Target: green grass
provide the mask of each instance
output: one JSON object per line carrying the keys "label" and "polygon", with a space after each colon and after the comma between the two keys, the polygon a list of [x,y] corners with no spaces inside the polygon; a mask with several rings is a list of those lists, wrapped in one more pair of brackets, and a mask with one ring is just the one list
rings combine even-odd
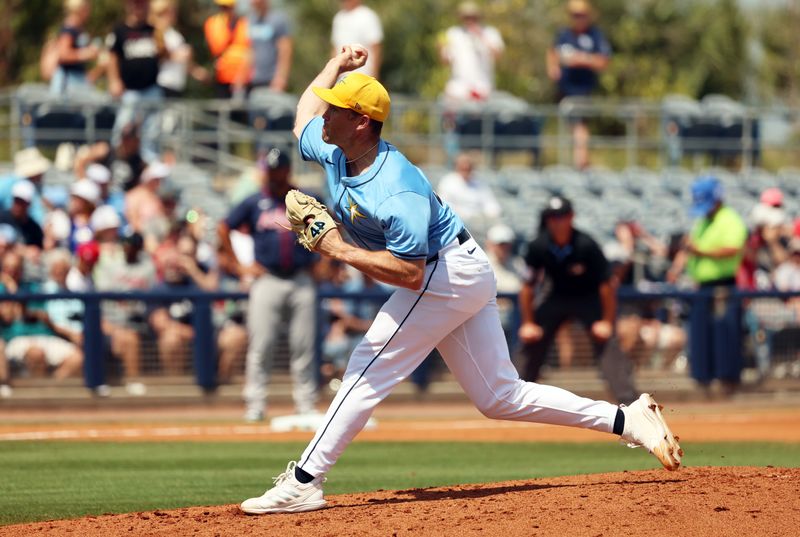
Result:
{"label": "green grass", "polygon": [[[197,442],[131,443],[68,442],[41,442],[0,443],[0,524],[73,517],[81,515],[234,503],[262,492],[271,482],[270,477],[281,472],[288,460],[296,458],[305,445],[297,443],[203,443]],[[369,443],[353,444],[330,474],[326,492],[333,494],[349,492],[523,479],[538,477],[655,468],[658,462],[642,450],[627,450],[613,443],[562,444],[546,443]],[[800,466],[800,445],[769,443],[703,443],[686,446],[688,465],[759,465]]]}

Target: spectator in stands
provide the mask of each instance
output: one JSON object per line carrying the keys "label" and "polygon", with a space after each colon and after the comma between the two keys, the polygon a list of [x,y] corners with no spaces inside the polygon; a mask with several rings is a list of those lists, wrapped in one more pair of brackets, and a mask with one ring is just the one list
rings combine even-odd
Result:
{"label": "spectator in stands", "polygon": [[141,234],[145,239],[145,246],[148,251],[153,251],[157,245],[165,236],[169,227],[169,222],[164,204],[159,194],[162,182],[169,177],[171,170],[168,166],[160,162],[155,162],[146,168],[141,177],[141,183],[126,194],[125,202],[127,222],[133,230]]}
{"label": "spectator in stands", "polygon": [[690,341],[690,363],[692,376],[704,387],[708,387],[713,379],[720,380],[725,391],[730,392],[736,389],[740,381],[741,369],[741,329],[737,315],[735,300],[724,300],[735,288],[737,272],[741,263],[747,236],[747,229],[741,217],[731,208],[724,204],[722,184],[716,177],[700,177],[691,185],[692,203],[690,213],[696,220],[680,252],[676,257],[668,275],[669,281],[675,281],[685,267],[694,282],[702,289],[710,290],[719,300],[723,300],[724,315],[714,315],[710,325],[711,334],[696,334]]}
{"label": "spectator in stands", "polygon": [[70,236],[70,250],[74,252],[80,244],[91,241],[93,238],[94,234],[90,224],[91,216],[100,201],[100,189],[95,183],[87,179],[83,179],[73,183],[70,189],[70,198],[68,210],[69,215],[72,225],[72,230]]}
{"label": "spectator in stands", "polygon": [[777,188],[770,188],[761,193],[760,201],[753,209],[750,214],[750,221],[752,230],[747,240],[741,265],[737,277],[737,286],[748,289],[769,289],[772,285],[772,274],[778,266],[789,258],[788,247],[789,238],[785,232],[788,219],[783,206],[783,192]]}
{"label": "spectator in stands", "polygon": [[[114,146],[106,142],[99,142],[89,145],[81,146],[76,153],[74,165],[75,176],[81,178],[88,178],[88,168],[93,164],[100,164],[111,171],[111,182],[122,187],[123,191],[127,192],[139,184],[141,174],[148,165],[141,157],[140,146],[139,126],[137,122],[132,122],[122,128],[120,143]],[[115,206],[119,202],[115,201]]]}
{"label": "spectator in stands", "polygon": [[788,245],[788,258],[777,267],[774,274],[774,284],[776,289],[783,292],[796,292],[800,291],[800,238],[793,238]]}
{"label": "spectator in stands", "polygon": [[194,63],[192,46],[187,43],[184,37],[175,27],[177,20],[177,8],[174,0],[151,0],[150,7],[151,23],[156,30],[156,35],[163,43],[165,54],[160,66],[157,81],[165,96],[169,98],[178,98],[184,95],[187,84],[187,79],[190,75],[198,81],[205,82],[210,78],[206,69]]}
{"label": "spectator in stands", "polygon": [[[488,230],[486,246],[486,254],[494,271],[497,283],[497,292],[507,294],[518,294],[521,289],[525,271],[524,262],[514,254],[515,234],[511,228],[504,224],[496,224]],[[514,305],[511,300],[499,298],[497,302],[500,310],[500,318],[508,341],[512,340],[511,331],[516,322],[513,316],[514,312]]]}
{"label": "spectator in stands", "polygon": [[[605,36],[594,24],[595,13],[587,0],[570,0],[567,4],[567,9],[571,23],[569,27],[564,28],[559,31],[554,41],[553,47],[547,50],[547,70],[549,78],[557,83],[559,101],[567,97],[589,97],[598,85],[598,74],[607,68],[611,54],[611,47]],[[589,164],[589,143],[590,133],[584,120],[579,117],[572,117],[573,139],[573,162],[576,169],[585,169]]]}
{"label": "spectator in stands", "polygon": [[91,5],[89,0],[65,0],[64,5],[66,16],[58,35],[56,44],[58,61],[58,65],[50,82],[50,91],[55,95],[62,96],[68,93],[86,91],[90,85],[87,77],[87,64],[97,59],[100,51],[99,46],[91,42],[91,38],[85,29],[85,25],[88,21],[91,13]]}
{"label": "spectator in stands", "polygon": [[77,246],[76,253],[76,262],[70,269],[66,278],[66,284],[68,289],[73,292],[84,293],[94,291],[95,288],[92,275],[93,270],[99,258],[99,246],[97,242],[93,241],[88,241]]}
{"label": "spectator in stands", "polygon": [[367,64],[356,70],[379,79],[382,56],[383,29],[380,19],[372,9],[364,5],[361,0],[339,0],[340,9],[333,18],[331,38],[332,48],[332,58],[341,52],[343,46],[353,43],[358,43],[368,48],[368,55]]}
{"label": "spectator in stands", "polygon": [[250,42],[252,62],[251,88],[266,88],[278,92],[284,92],[288,85],[293,53],[293,41],[289,21],[285,14],[272,8],[270,0],[251,0],[251,12],[247,20],[247,34]]}
{"label": "spectator in stands", "polygon": [[[194,338],[194,330],[192,324],[193,304],[190,298],[179,301],[169,301],[156,305],[148,316],[149,322],[157,337],[159,355],[165,374],[176,375],[183,373],[191,342]],[[183,234],[171,251],[165,253],[162,259],[164,277],[164,281],[153,288],[156,292],[160,291],[173,292],[178,291],[190,293],[196,291],[212,291],[217,289],[219,278],[217,273],[198,263],[196,257],[197,242],[188,234]],[[247,336],[246,331],[240,325],[226,324],[218,334],[218,343],[220,370],[229,372],[235,359],[243,354],[246,348]]]}
{"label": "spectator in stands", "polygon": [[163,93],[157,82],[161,59],[166,56],[166,51],[157,37],[155,28],[148,23],[149,13],[149,0],[125,0],[125,17],[123,22],[117,25],[107,39],[107,46],[111,52],[108,67],[109,90],[114,98],[121,99],[122,105],[117,114],[112,134],[112,143],[117,146],[122,139],[122,129],[135,121],[142,124],[141,152],[145,162],[154,161],[158,155],[157,147],[160,128],[158,111],[163,99]]}
{"label": "spectator in stands", "polygon": [[[244,395],[246,405],[245,420],[250,421],[263,421],[267,397],[267,385],[280,321],[288,316],[291,371],[294,385],[293,396],[296,409],[300,414],[313,412],[316,399],[316,374],[314,362],[314,346],[316,327],[314,318],[316,296],[314,283],[310,271],[316,256],[298,244],[285,216],[285,195],[292,187],[290,182],[291,162],[285,150],[274,148],[259,162],[262,189],[237,205],[219,226],[220,263],[229,273],[237,275],[250,286],[247,322],[249,341],[246,362],[246,380]],[[238,263],[231,244],[230,231],[241,228],[246,222],[254,239],[255,262],[246,268]]]}
{"label": "spectator in stands", "polygon": [[115,209],[109,205],[100,205],[92,214],[90,220],[90,225],[94,234],[94,240],[98,243],[99,251],[99,255],[102,255],[102,250],[107,247],[114,249],[118,248],[119,231],[122,226],[122,221]]}
{"label": "spectator in stands", "polygon": [[[83,348],[83,326],[84,306],[82,301],[78,299],[50,299],[45,303],[45,308],[50,320],[58,329],[60,334],[80,348]],[[57,249],[48,253],[47,260],[49,278],[42,286],[42,292],[50,294],[68,292],[82,292],[86,290],[71,288],[69,281],[69,275],[75,267],[72,264],[72,257],[67,249]]]}
{"label": "spectator in stands", "polygon": [[647,231],[640,223],[631,219],[618,221],[614,228],[615,241],[604,246],[604,253],[608,247],[611,251],[616,250],[616,256],[618,264],[615,276],[619,285],[628,286],[635,285],[643,280],[655,281],[663,276],[663,272],[656,273],[663,262],[667,262],[668,250],[667,245]]}
{"label": "spectator in stands", "polygon": [[44,224],[46,209],[41,195],[42,181],[43,176],[51,168],[51,163],[34,146],[17,152],[14,156],[14,174],[0,179],[0,209],[10,209],[13,200],[12,189],[17,182],[27,180],[34,184],[35,190],[28,211],[30,216],[40,226]]}
{"label": "spectator in stands", "polygon": [[[63,379],[76,374],[80,371],[83,359],[82,351],[77,345],[57,335],[58,329],[50,320],[42,302],[30,301],[24,303],[8,301],[0,303],[0,322],[2,338],[6,343],[5,356],[9,362],[24,365],[31,376],[45,376],[50,368],[54,371],[55,378]],[[16,253],[8,253],[3,257],[0,272],[0,294],[10,296],[19,293],[34,293],[40,291],[40,286],[35,282],[23,280],[24,259]]]}
{"label": "spectator in stands", "polygon": [[29,211],[36,192],[34,184],[27,180],[22,180],[14,184],[11,191],[12,199],[12,203],[10,209],[0,211],[0,223],[12,226],[26,246],[38,249],[42,249],[44,245],[44,236],[42,228],[39,225],[31,216]]}
{"label": "spectator in stands", "polygon": [[[119,218],[114,219],[111,212],[103,212],[105,222],[96,221],[96,237],[100,247],[100,256],[94,271],[95,288],[99,291],[108,291],[121,292],[150,290],[156,283],[156,271],[152,259],[143,249],[143,238],[133,231],[123,235],[121,244],[117,239],[119,228]],[[143,395],[147,389],[138,380],[141,374],[141,339],[140,332],[144,330],[145,318],[145,310],[142,303],[134,301],[103,301],[101,304],[103,333],[110,339],[111,353],[121,358],[126,377],[126,389],[133,395]]]}
{"label": "spectator in stands", "polygon": [[458,9],[460,24],[447,29],[440,45],[440,57],[451,69],[451,76],[445,87],[445,97],[456,102],[485,100],[494,92],[495,82],[495,62],[503,52],[505,46],[500,33],[496,28],[482,24],[482,11],[475,2],[462,2]]}
{"label": "spectator in stands", "polygon": [[86,166],[84,178],[93,182],[98,186],[100,193],[99,198],[99,202],[104,205],[110,205],[120,215],[124,214],[125,206],[125,194],[118,190],[112,190],[111,185],[112,175],[110,170],[102,164],[97,163],[93,163]]}
{"label": "spectator in stands", "polygon": [[250,80],[250,46],[247,34],[247,20],[237,15],[235,11],[236,0],[213,0],[220,10],[204,22],[204,31],[205,39],[214,62],[215,78],[218,98],[243,97]]}
{"label": "spectator in stands", "polygon": [[[350,355],[355,346],[363,335],[367,331],[376,312],[364,312],[349,300],[338,298],[330,298],[322,301],[321,307],[326,316],[322,319],[326,326],[323,328],[325,335],[322,348],[323,358],[322,377],[335,392],[338,388]],[[315,274],[320,281],[319,290],[323,292],[356,293],[364,290],[363,280],[352,276],[346,264],[325,258],[315,268]]]}
{"label": "spectator in stands", "polygon": [[[744,312],[744,318],[752,344],[756,364],[762,376],[768,375],[773,364],[773,359],[775,347],[773,343],[775,334],[785,328],[795,326],[800,318],[800,300],[796,296],[784,300],[765,298],[754,299],[747,302],[747,307]],[[797,293],[800,289],[800,239],[794,237],[787,245],[788,258],[779,265],[771,276],[776,290],[783,292]],[[775,364],[775,375],[781,375],[780,371],[785,365],[780,363],[780,357]]]}
{"label": "spectator in stands", "polygon": [[[521,377],[530,381],[536,381],[556,332],[568,320],[574,318],[580,321],[591,335],[595,357],[612,393],[620,402],[629,403],[638,397],[633,381],[631,362],[621,351],[615,333],[616,309],[616,296],[609,265],[600,248],[593,239],[572,226],[574,215],[570,201],[557,195],[549,200],[542,214],[542,225],[539,236],[531,242],[525,259],[530,273],[520,292],[520,310],[522,321],[519,331],[522,357],[528,362]],[[551,292],[535,307],[535,288],[543,276],[550,277]]]}
{"label": "spectator in stands", "polygon": [[462,219],[473,231],[479,235],[483,234],[488,228],[500,215],[501,209],[490,187],[477,178],[474,170],[475,166],[473,158],[467,153],[461,153],[456,158],[454,171],[447,174],[440,181],[436,191],[441,197]]}

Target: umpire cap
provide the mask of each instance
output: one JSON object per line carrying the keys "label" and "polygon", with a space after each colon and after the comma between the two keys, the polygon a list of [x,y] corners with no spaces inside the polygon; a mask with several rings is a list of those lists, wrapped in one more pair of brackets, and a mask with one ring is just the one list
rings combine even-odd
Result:
{"label": "umpire cap", "polygon": [[573,208],[569,199],[558,195],[550,198],[542,212],[542,217],[547,218],[553,216],[558,216],[572,214],[573,212]]}

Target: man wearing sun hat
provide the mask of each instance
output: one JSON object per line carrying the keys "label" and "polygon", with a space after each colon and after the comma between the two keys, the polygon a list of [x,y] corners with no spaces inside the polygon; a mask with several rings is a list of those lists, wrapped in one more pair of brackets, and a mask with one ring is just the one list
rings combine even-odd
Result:
{"label": "man wearing sun hat", "polygon": [[[329,210],[307,195],[292,190],[286,195],[287,218],[305,246],[335,261],[346,263],[372,278],[398,288],[385,303],[366,334],[351,355],[341,385],[315,435],[297,462],[292,461],[264,495],[243,501],[241,511],[252,514],[312,511],[326,506],[322,488],[326,475],[352,440],[367,423],[374,408],[436,348],[464,390],[483,414],[491,418],[581,427],[620,435],[630,446],[643,445],[670,470],[679,468],[682,451],[665,423],[656,402],[647,393],[624,409],[605,401],[592,401],[558,388],[522,381],[511,361],[496,302],[496,280],[487,257],[456,214],[436,196],[428,179],[397,148],[381,139],[381,130],[390,113],[390,97],[385,87],[374,78],[354,71],[366,63],[368,50],[355,43],[344,47],[325,67],[303,93],[297,107],[295,130],[302,158],[323,166],[332,203]],[[339,227],[345,229],[353,243],[343,240]]]}
{"label": "man wearing sun hat", "polygon": [[495,84],[495,63],[502,53],[505,46],[501,35],[497,29],[482,22],[482,12],[477,3],[468,1],[460,4],[457,10],[460,24],[448,28],[443,35],[439,50],[442,61],[451,67],[451,78],[446,84],[444,92],[447,97],[456,101],[485,100],[493,93]]}
{"label": "man wearing sun hat", "polygon": [[0,209],[10,209],[12,202],[11,188],[18,182],[22,180],[29,180],[35,187],[34,195],[30,201],[29,214],[39,225],[43,224],[46,213],[41,194],[42,179],[44,175],[51,167],[51,162],[41,154],[37,148],[32,147],[18,151],[14,157],[14,173],[0,180]]}

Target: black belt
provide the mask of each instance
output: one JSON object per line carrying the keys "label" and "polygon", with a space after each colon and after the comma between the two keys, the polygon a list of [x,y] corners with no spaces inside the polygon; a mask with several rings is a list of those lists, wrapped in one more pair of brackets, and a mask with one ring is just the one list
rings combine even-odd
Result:
{"label": "black belt", "polygon": [[[466,228],[462,228],[462,229],[459,233],[456,238],[458,240],[458,244],[462,245],[466,242],[472,238],[471,235]],[[437,252],[426,260],[426,264],[429,264],[439,260],[439,253]]]}

